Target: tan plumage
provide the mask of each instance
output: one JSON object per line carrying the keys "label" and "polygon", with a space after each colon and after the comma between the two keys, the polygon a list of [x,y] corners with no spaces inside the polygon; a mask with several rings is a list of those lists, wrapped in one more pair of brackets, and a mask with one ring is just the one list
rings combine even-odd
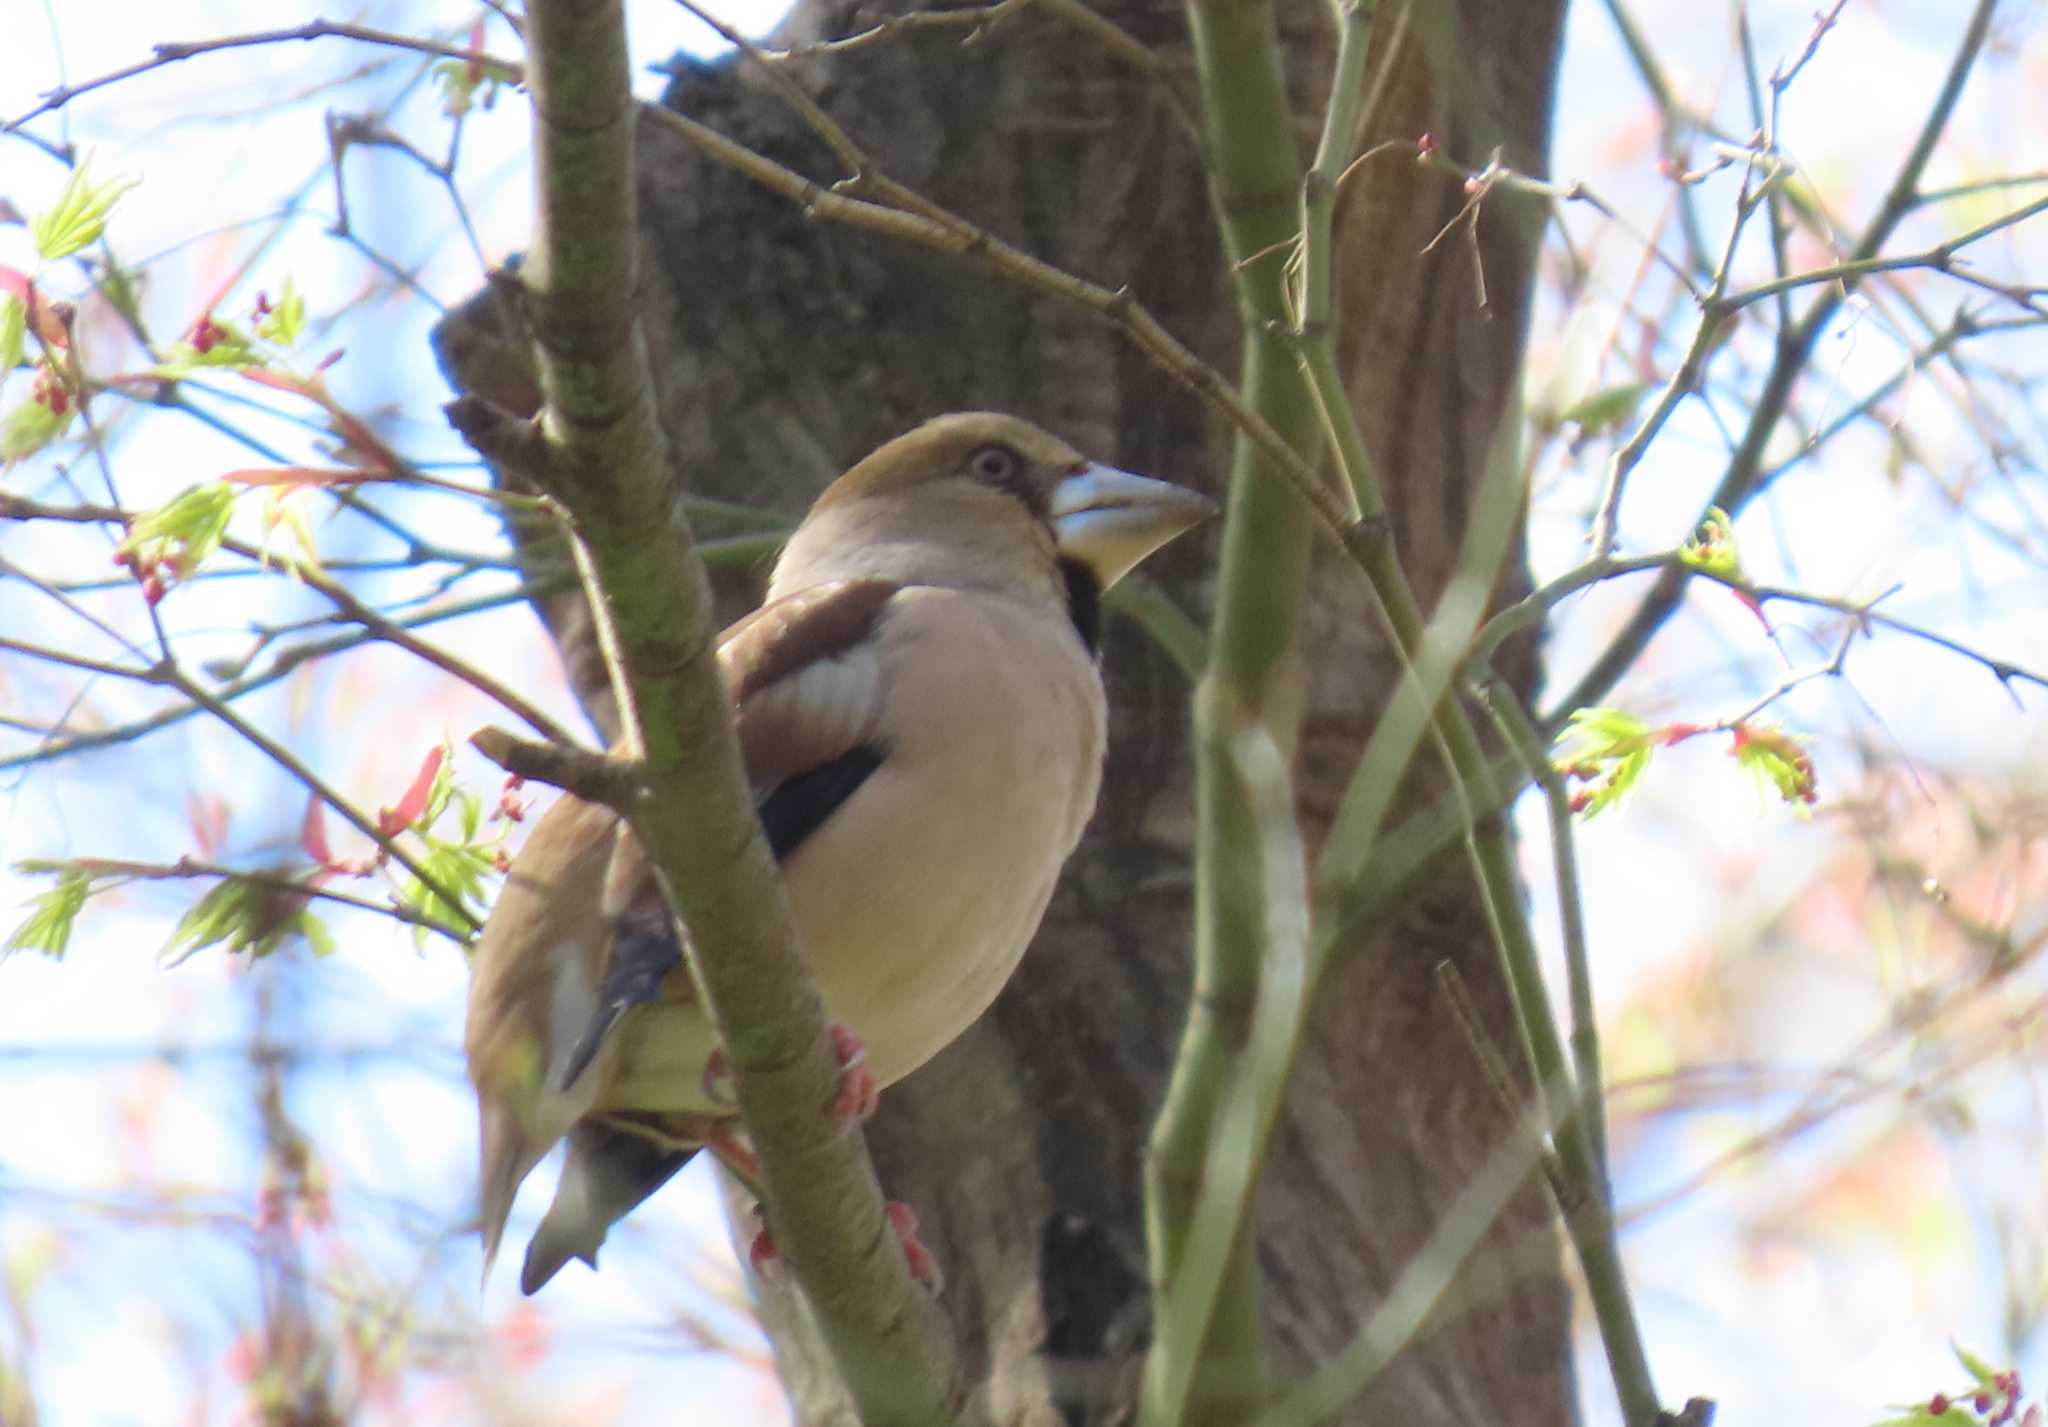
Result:
{"label": "tan plumage", "polygon": [[[1214,510],[1202,496],[1090,463],[1063,443],[1017,418],[973,412],[937,419],[880,448],[823,492],[780,557],[763,606],[722,635],[719,652],[762,822],[780,858],[810,965],[831,1016],[860,1036],[879,1084],[901,1079],[958,1035],[995,997],[1039,923],[1061,867],[1094,808],[1106,719],[1094,652],[1095,598],[1141,558]],[[631,835],[611,812],[565,795],[535,829],[514,866],[476,952],[466,1042],[482,1127],[481,1209],[488,1268],[520,1181],[559,1138],[571,1140],[561,1186],[528,1251],[521,1287],[532,1293],[572,1255],[592,1263],[608,1228],[676,1170],[713,1125],[733,1114],[706,1073],[716,1042],[676,950],[668,918]]]}

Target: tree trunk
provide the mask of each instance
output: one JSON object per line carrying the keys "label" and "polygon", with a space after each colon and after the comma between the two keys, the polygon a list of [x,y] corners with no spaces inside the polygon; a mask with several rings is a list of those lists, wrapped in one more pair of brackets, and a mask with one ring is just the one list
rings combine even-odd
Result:
{"label": "tree trunk", "polygon": [[[993,1419],[1006,1427],[1127,1421],[1148,1329],[1139,1160],[1186,1002],[1191,781],[1186,682],[1138,632],[1111,622],[1105,655],[1114,731],[1101,808],[1024,965],[989,1017],[888,1096],[868,1135],[888,1194],[913,1203],[947,1276],[944,1305]],[[829,478],[881,440],[950,408],[1003,408],[1042,423],[1093,455],[1216,491],[1232,432],[1100,320],[955,259],[814,219],[643,123],[644,309],[663,419],[688,490],[798,512]],[[787,68],[893,177],[1062,268],[1132,294],[1220,370],[1235,371],[1238,321],[1196,146],[1158,82],[1045,6],[1025,8],[967,45],[965,28],[915,29]],[[1483,918],[1461,868],[1419,894],[1330,984],[1267,1171],[1257,1222],[1275,1364],[1287,1374],[1340,1349],[1506,1130],[1506,1121],[1434,980],[1440,960],[1459,966],[1499,1046],[1518,1044]],[[1371,162],[1347,184],[1338,231],[1339,352],[1394,508],[1400,550],[1426,604],[1441,589],[1520,363],[1542,214],[1520,200],[1490,197],[1477,226],[1422,251],[1468,201],[1460,181],[1397,156]],[[1529,1187],[1474,1258],[1458,1315],[1399,1359],[1344,1421],[1544,1425],[1571,1421],[1570,1312],[1549,1205]],[[1443,154],[1477,168],[1497,145],[1515,168],[1543,171],[1563,0],[1464,0],[1436,11],[1444,31],[1424,44],[1418,17],[1361,145],[1431,133]],[[1305,826],[1320,828],[1395,677],[1362,579],[1326,553],[1313,583],[1301,758]],[[841,177],[826,149],[757,70],[743,63],[678,69],[667,102],[825,183]],[[481,299],[441,333],[444,359],[461,382],[518,406],[519,372]],[[803,1423],[851,1422],[785,1293],[764,1305]],[[1282,16],[1305,136],[1319,119],[1332,39],[1320,8],[1292,5]],[[1098,7],[1184,79],[1192,70],[1181,11],[1161,0],[1112,0]],[[796,45],[862,30],[907,4],[813,0],[792,17],[777,43]],[[1199,613],[1212,550],[1190,538],[1147,565],[1152,577]],[[574,673],[602,717],[602,678],[571,600],[546,609]]]}

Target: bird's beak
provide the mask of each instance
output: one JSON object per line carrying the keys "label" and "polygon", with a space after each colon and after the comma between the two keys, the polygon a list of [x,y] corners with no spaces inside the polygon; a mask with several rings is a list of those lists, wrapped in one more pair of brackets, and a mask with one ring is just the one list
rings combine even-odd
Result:
{"label": "bird's beak", "polygon": [[1051,522],[1061,554],[1087,565],[1104,591],[1150,554],[1181,533],[1214,515],[1219,507],[1208,498],[1190,490],[1092,462],[1061,480],[1052,491]]}

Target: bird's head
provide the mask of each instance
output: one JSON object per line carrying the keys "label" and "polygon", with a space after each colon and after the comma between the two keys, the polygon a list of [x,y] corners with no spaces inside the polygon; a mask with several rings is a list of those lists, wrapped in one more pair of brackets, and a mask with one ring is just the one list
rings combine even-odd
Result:
{"label": "bird's head", "polygon": [[[923,547],[923,557],[974,563],[994,560],[996,569],[1027,561],[1084,574],[1097,592],[1106,590],[1144,558],[1217,510],[1214,502],[1196,492],[1091,461],[1071,446],[1028,422],[1005,414],[972,412],[936,418],[881,446],[839,478],[819,497],[784,557],[775,582],[785,588],[791,563],[817,563],[826,540],[847,550],[865,545],[877,555],[909,545]],[[871,572],[906,576],[913,572],[892,569]]]}

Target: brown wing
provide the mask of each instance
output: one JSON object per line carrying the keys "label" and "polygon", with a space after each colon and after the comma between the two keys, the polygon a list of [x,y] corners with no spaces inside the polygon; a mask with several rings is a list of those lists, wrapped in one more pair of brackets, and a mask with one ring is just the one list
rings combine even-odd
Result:
{"label": "brown wing", "polygon": [[[880,696],[878,663],[867,643],[883,608],[899,587],[884,581],[842,581],[818,587],[767,605],[733,625],[720,640],[719,657],[735,702],[742,747],[760,813],[778,859],[788,853],[879,766],[880,753],[863,742],[877,720]],[[604,916],[612,927],[593,1014],[559,1070],[558,1088],[566,1092],[592,1063],[616,1023],[636,1004],[686,1001],[694,995],[662,900],[631,831],[622,826],[604,880]]]}
{"label": "brown wing", "polygon": [[732,693],[744,763],[758,798],[770,797],[777,787],[822,768],[875,734],[883,699],[882,672],[871,638],[888,603],[902,587],[885,580],[845,580],[814,587],[768,604],[730,627],[720,640],[719,657]]}

